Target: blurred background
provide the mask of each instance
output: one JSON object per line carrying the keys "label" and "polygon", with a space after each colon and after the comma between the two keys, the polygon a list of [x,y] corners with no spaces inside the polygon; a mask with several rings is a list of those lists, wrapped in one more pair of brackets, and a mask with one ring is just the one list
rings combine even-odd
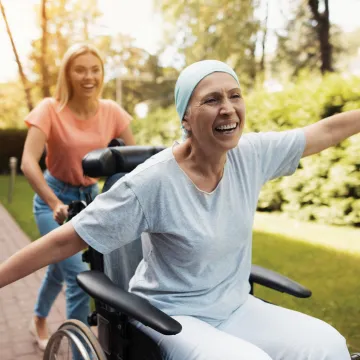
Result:
{"label": "blurred background", "polygon": [[[0,172],[8,170],[8,156],[16,156],[21,151],[24,135],[24,116],[43,98],[53,94],[60,60],[67,48],[75,42],[90,41],[101,50],[106,63],[104,97],[114,99],[135,117],[133,128],[138,144],[170,144],[180,137],[179,124],[174,106],[173,89],[179,71],[186,65],[198,60],[211,58],[225,61],[235,69],[240,79],[247,104],[247,131],[281,130],[306,125],[337,112],[359,108],[360,30],[358,19],[360,0],[197,0],[188,0],[182,3],[175,0],[1,0],[0,38],[1,48],[0,81],[0,127],[1,131]],[[359,138],[355,137],[321,154],[302,161],[304,167],[293,177],[272,182],[264,190],[259,205],[260,211],[283,211],[304,220],[315,220],[331,224],[360,226],[360,197],[358,168]]]}
{"label": "blurred background", "polygon": [[[226,62],[235,69],[240,79],[247,107],[246,131],[282,130],[305,126],[338,112],[360,108],[360,0],[127,0],[0,0],[0,174],[0,199],[32,240],[38,236],[31,214],[32,191],[26,181],[18,177],[12,205],[6,199],[10,156],[20,159],[26,133],[23,118],[42,98],[53,95],[60,60],[67,48],[75,42],[89,41],[100,49],[106,63],[104,97],[115,100],[134,116],[132,127],[138,144],[167,145],[180,138],[179,122],[174,106],[173,90],[179,71],[188,64],[203,59],[218,59]],[[273,268],[302,282],[313,290],[314,298],[309,302],[270,296],[276,302],[317,316],[335,325],[347,336],[351,349],[360,350],[360,323],[359,319],[360,287],[358,280],[360,245],[359,236],[360,216],[360,139],[357,135],[322,153],[302,160],[295,175],[269,182],[262,191],[255,220],[254,262]]]}

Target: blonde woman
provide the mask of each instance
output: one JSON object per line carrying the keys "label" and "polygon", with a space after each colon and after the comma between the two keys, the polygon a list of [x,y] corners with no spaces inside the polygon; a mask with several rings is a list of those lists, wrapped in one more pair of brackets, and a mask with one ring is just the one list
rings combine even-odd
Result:
{"label": "blonde woman", "polygon": [[[94,197],[98,194],[97,180],[83,176],[81,162],[84,155],[92,150],[106,146],[112,138],[121,137],[127,145],[134,145],[134,140],[130,126],[131,116],[113,101],[100,99],[104,78],[104,65],[97,49],[93,46],[86,44],[78,44],[73,46],[65,53],[60,69],[54,98],[46,98],[26,117],[25,121],[29,128],[22,159],[21,168],[35,192],[33,211],[39,231],[43,236],[61,225],[67,217],[68,205],[72,200],[84,200],[87,193]],[[36,339],[40,349],[45,349],[49,337],[46,320],[53,303],[66,281],[66,297],[67,317],[85,322],[89,311],[89,298],[76,284],[76,275],[87,268],[82,261],[80,252],[65,260],[49,265],[38,295],[30,328]],[[45,146],[47,150],[46,163],[47,169],[43,175],[39,162]]]}

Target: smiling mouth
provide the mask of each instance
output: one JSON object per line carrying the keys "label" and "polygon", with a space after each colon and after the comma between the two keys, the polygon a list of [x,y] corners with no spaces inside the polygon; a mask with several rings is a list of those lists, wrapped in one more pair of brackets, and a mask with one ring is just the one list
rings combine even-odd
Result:
{"label": "smiling mouth", "polygon": [[95,85],[82,85],[82,89],[83,88],[87,90],[91,90],[95,88]]}
{"label": "smiling mouth", "polygon": [[237,121],[236,123],[226,124],[228,125],[223,125],[219,126],[214,129],[217,133],[226,134],[231,134],[239,127],[239,123]]}

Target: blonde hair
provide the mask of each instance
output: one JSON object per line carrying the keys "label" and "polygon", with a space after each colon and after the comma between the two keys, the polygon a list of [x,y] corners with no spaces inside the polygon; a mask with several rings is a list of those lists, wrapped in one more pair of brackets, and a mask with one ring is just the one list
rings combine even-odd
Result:
{"label": "blonde hair", "polygon": [[71,85],[69,81],[69,71],[72,61],[79,56],[85,54],[89,53],[94,55],[100,60],[102,71],[102,80],[99,95],[100,96],[103,87],[104,79],[104,64],[101,56],[98,50],[94,45],[81,43],[72,46],[68,49],[64,55],[61,63],[58,77],[55,92],[54,97],[59,103],[60,110],[64,108],[64,107],[72,97],[72,89]]}

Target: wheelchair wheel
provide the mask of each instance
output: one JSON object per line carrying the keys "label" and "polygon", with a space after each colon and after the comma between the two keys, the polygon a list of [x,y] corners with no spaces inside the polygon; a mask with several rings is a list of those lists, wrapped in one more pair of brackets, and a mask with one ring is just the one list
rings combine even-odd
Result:
{"label": "wheelchair wheel", "polygon": [[78,320],[66,320],[51,337],[45,350],[43,360],[101,360],[106,360],[107,358],[94,334],[91,331],[85,324]]}

